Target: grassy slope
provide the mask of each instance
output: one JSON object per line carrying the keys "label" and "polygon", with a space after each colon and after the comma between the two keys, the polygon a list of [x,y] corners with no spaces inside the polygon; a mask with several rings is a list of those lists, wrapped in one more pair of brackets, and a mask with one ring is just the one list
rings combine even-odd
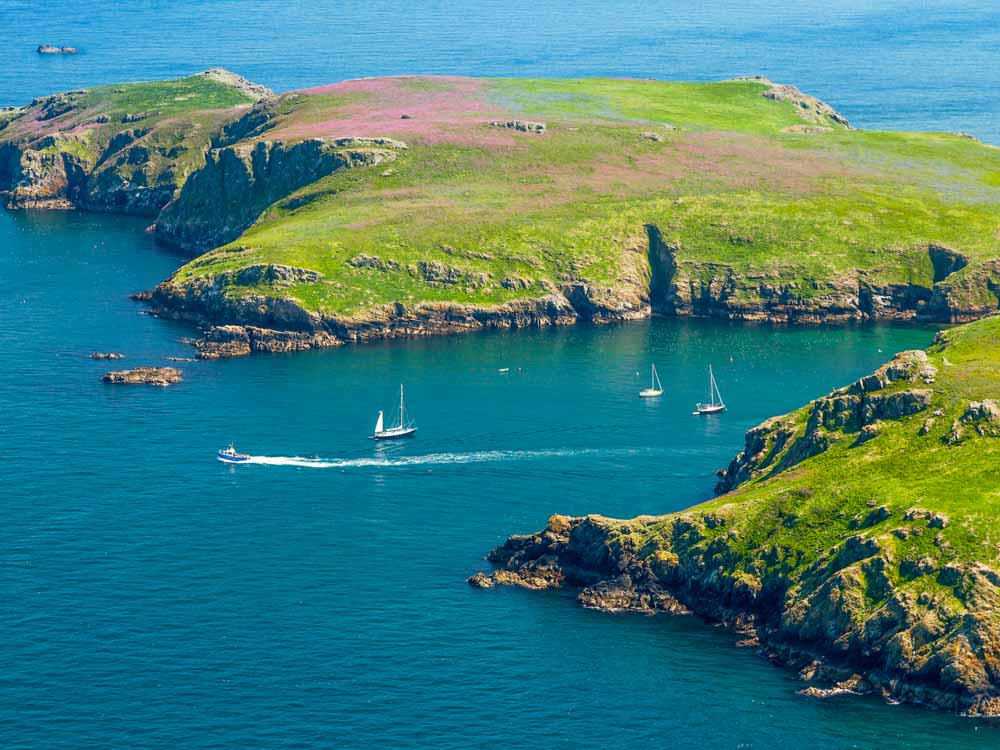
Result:
{"label": "grassy slope", "polygon": [[[760,551],[774,544],[801,558],[803,567],[856,531],[857,522],[877,506],[885,506],[892,512],[888,519],[870,528],[892,548],[898,560],[930,556],[942,563],[978,561],[995,567],[1000,561],[1000,526],[996,521],[1000,505],[1000,438],[980,435],[971,425],[963,428],[964,440],[948,445],[949,432],[971,401],[1000,400],[1000,316],[947,331],[928,352],[939,373],[932,385],[919,384],[934,391],[931,409],[899,420],[885,421],[878,437],[856,447],[854,432],[847,432],[826,451],[784,471],[761,477],[695,510],[724,512],[740,530],[738,548],[748,562],[758,557]],[[903,512],[915,506],[948,516],[953,522],[935,532],[902,539],[888,533],[894,528],[911,525],[903,521]],[[918,434],[932,411],[942,410],[927,435]],[[788,417],[803,426],[809,413],[805,407]],[[902,583],[917,587],[932,585],[933,576]],[[887,392],[914,386],[904,383],[895,383]]]}
{"label": "grassy slope", "polygon": [[[267,261],[319,269],[326,279],[292,290],[310,308],[348,315],[391,300],[452,300],[490,303],[537,294],[537,287],[509,290],[498,284],[506,275],[556,283],[573,278],[610,286],[648,272],[643,252],[626,252],[645,246],[644,223],[658,223],[667,241],[682,245],[682,263],[728,265],[739,273],[770,273],[797,284],[807,297],[813,280],[831,280],[865,269],[873,281],[933,283],[927,244],[944,244],[979,260],[1000,257],[1000,151],[959,136],[846,131],[827,121],[828,132],[804,134],[785,130],[806,124],[793,105],[763,98],[766,86],[755,82],[695,84],[608,80],[488,80],[403,78],[353,82],[283,97],[271,130],[256,137],[293,140],[312,136],[382,135],[403,139],[412,147],[391,169],[335,175],[300,191],[293,210],[280,201],[234,244],[250,250],[237,255],[223,250],[181,270],[180,279]],[[433,260],[468,272],[493,274],[491,282],[433,286],[406,266]],[[544,136],[491,129],[488,121],[518,116],[548,123]],[[396,261],[402,269],[388,272],[353,268],[345,261],[362,253]],[[641,137],[650,130],[662,136],[661,143]]]}

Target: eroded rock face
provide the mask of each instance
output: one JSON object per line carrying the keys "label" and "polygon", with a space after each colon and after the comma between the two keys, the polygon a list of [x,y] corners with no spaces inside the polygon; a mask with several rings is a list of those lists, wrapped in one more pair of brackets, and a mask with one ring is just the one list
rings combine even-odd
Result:
{"label": "eroded rock face", "polygon": [[792,416],[772,418],[747,432],[744,450],[734,458],[716,486],[717,494],[727,492],[757,476],[787,468],[827,450],[834,441],[853,435],[856,444],[860,445],[878,437],[882,420],[898,420],[927,410],[932,404],[933,390],[917,387],[882,392],[898,382],[922,384],[934,382],[937,372],[924,351],[912,350],[900,353],[876,371],[848,386],[812,402],[804,428],[799,426]]}
{"label": "eroded rock face", "polygon": [[[726,515],[689,512],[680,516],[615,521],[597,516],[577,517],[553,516],[545,530],[536,534],[512,537],[487,556],[496,568],[492,573],[477,573],[468,580],[474,586],[516,585],[534,589],[570,586],[582,588],[578,596],[581,605],[609,611],[682,614],[691,611],[729,625],[743,637],[742,642],[763,645],[772,658],[801,671],[800,676],[811,684],[805,693],[817,698],[846,693],[878,692],[897,699],[915,701],[972,714],[995,715],[1000,705],[1000,600],[1000,573],[981,564],[953,564],[940,574],[932,561],[896,561],[889,548],[866,530],[848,537],[796,576],[791,567],[773,564],[784,553],[776,549],[745,550],[739,543],[739,529],[730,529]],[[896,587],[900,574],[906,580],[928,574],[956,592],[973,612],[962,617],[954,613],[944,597],[916,595]],[[928,529],[941,528],[938,517],[916,511],[906,515],[911,525]],[[884,523],[892,514],[875,510],[868,528]],[[873,607],[872,601],[886,600],[885,606]]]}
{"label": "eroded rock face", "polygon": [[268,206],[298,189],[339,170],[379,164],[396,158],[396,149],[405,148],[405,144],[387,139],[310,139],[293,144],[263,141],[251,145],[227,147],[209,152],[203,167],[188,178],[178,197],[163,210],[156,222],[157,234],[175,244],[193,250],[202,250],[225,244],[239,236]]}

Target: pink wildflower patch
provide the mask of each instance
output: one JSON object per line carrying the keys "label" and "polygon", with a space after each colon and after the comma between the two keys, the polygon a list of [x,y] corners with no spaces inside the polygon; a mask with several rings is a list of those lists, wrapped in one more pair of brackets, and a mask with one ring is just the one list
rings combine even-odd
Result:
{"label": "pink wildflower patch", "polygon": [[[488,127],[489,121],[503,115],[503,111],[487,101],[484,81],[472,78],[441,76],[405,76],[352,80],[297,92],[304,95],[343,95],[346,103],[328,119],[309,123],[296,122],[294,118],[279,128],[280,137],[291,138],[324,137],[391,137],[422,143],[452,143],[461,145],[506,146],[515,144],[515,134]],[[352,95],[365,94],[361,101],[351,102]]]}

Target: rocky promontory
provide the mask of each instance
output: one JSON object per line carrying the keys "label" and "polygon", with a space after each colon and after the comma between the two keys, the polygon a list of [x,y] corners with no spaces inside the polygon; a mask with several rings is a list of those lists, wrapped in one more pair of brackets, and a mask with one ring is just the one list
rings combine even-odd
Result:
{"label": "rocky promontory", "polygon": [[539,533],[511,537],[487,556],[495,570],[473,574],[468,583],[481,588],[510,584],[532,589],[574,586],[581,605],[606,611],[681,614],[689,611],[732,627],[743,645],[756,645],[773,660],[798,671],[810,696],[868,692],[972,715],[1000,715],[1000,554],[997,550],[1000,443],[1000,316],[944,332],[927,352],[905,352],[874,373],[791,414],[770,420],[747,434],[747,450],[731,463],[716,500],[668,515],[620,521],[599,516],[553,516]]}

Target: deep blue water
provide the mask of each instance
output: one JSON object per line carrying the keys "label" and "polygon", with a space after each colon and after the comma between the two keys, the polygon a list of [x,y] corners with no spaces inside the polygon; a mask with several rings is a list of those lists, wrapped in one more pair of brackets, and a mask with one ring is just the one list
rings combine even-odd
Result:
{"label": "deep blue water", "polygon": [[[125,296],[165,278],[181,261],[143,235],[144,221],[79,213],[0,213],[0,599],[0,746],[7,748],[209,747],[578,748],[960,748],[997,747],[1000,731],[988,724],[867,699],[818,702],[796,696],[797,680],[698,620],[612,616],[581,610],[567,592],[473,591],[463,581],[505,535],[539,529],[551,512],[627,515],[670,512],[711,496],[712,474],[741,447],[744,429],[872,369],[897,349],[926,345],[933,331],[917,328],[774,329],[662,320],[611,327],[480,335],[372,345],[299,355],[182,363],[186,381],[170,389],[106,387],[96,380],[107,367],[86,357],[93,350],[122,351],[130,367],[191,354],[185,326],[144,316]],[[298,5],[270,2],[29,3],[0,0],[0,101],[23,102],[37,93],[117,80],[173,76],[221,64],[281,90],[351,76],[396,72],[538,75],[609,74],[708,79],[757,70],[817,92],[864,126],[963,129],[1000,142],[996,117],[996,10],[986,3],[908,3],[876,12],[863,3],[717,4],[710,10],[587,2],[574,4],[490,2],[395,6],[381,2]],[[380,447],[366,441],[377,409],[389,406],[402,380],[421,431],[412,442]],[[254,454],[325,459],[333,467],[217,464],[212,454],[230,440]],[[714,363],[731,412],[718,419],[693,419],[690,404],[703,396],[707,364]],[[653,359],[669,394],[658,404],[636,399]],[[78,45],[77,58],[39,58],[32,49],[40,42]]]}
{"label": "deep blue water", "polygon": [[[0,104],[21,104],[42,93],[114,81],[172,77],[219,64],[281,91],[360,76],[412,73],[519,76],[630,76],[682,80],[714,80],[741,74],[760,73],[798,86],[832,103],[856,124],[866,128],[965,131],[1000,145],[1000,64],[1000,5],[993,0],[799,0],[721,0],[714,2],[623,0],[532,0],[472,0],[460,3],[381,0],[317,0],[299,3],[286,0],[63,0],[57,4],[29,0],[0,0]],[[36,55],[35,46],[45,43],[77,46],[82,54],[70,57]]]}

